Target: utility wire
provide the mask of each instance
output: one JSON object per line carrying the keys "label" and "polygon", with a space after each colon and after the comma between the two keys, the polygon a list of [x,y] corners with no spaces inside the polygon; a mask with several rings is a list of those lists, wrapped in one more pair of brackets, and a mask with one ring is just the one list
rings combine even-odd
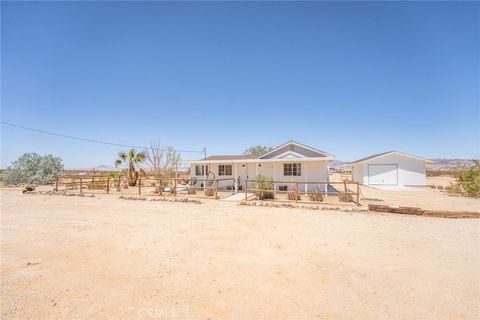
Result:
{"label": "utility wire", "polygon": [[[4,125],[19,128],[26,130],[49,135],[66,138],[81,141],[92,143],[124,147],[142,149],[151,149],[153,148],[131,145],[117,143],[98,140],[79,137],[62,134],[38,129],[27,127],[12,123],[4,121],[0,121],[1,124]],[[186,150],[176,150],[177,152],[188,153],[204,153],[204,150],[200,151]]]}

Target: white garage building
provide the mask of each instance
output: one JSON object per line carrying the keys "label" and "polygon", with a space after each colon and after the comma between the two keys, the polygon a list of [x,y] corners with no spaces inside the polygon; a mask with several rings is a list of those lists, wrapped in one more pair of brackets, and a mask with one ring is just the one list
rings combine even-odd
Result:
{"label": "white garage building", "polygon": [[352,179],[365,185],[393,185],[416,186],[422,186],[426,185],[426,164],[434,161],[423,158],[395,151],[390,151],[384,153],[373,155],[356,161],[351,163],[352,167]]}

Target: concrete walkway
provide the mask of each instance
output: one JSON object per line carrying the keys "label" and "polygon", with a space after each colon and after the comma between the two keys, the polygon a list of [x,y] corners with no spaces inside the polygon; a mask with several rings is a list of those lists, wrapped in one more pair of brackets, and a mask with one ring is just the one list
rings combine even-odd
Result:
{"label": "concrete walkway", "polygon": [[412,191],[416,192],[421,191],[426,191],[420,187],[404,186],[400,185],[384,186],[377,185],[375,186],[369,186],[375,189],[386,191]]}
{"label": "concrete walkway", "polygon": [[[220,200],[227,201],[232,201],[237,202],[241,201],[245,199],[245,193],[237,193],[230,196],[226,197]],[[247,197],[249,198],[249,197],[253,196],[253,193],[247,193]]]}

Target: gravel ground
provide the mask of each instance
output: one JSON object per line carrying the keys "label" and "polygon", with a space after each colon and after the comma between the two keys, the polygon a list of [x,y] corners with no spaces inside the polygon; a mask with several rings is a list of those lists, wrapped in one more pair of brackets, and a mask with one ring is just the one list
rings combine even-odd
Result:
{"label": "gravel ground", "polygon": [[1,189],[1,319],[318,319],[480,319],[480,219],[447,219],[389,214],[240,206],[231,202],[202,200],[202,204],[120,200],[114,195],[98,195],[93,198],[21,194],[17,189]]}

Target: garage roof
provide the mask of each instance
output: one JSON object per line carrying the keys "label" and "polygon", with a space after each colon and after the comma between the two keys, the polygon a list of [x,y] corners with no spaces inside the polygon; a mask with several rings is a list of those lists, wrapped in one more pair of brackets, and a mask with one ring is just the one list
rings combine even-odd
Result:
{"label": "garage roof", "polygon": [[384,153],[376,154],[354,161],[349,164],[356,164],[365,162],[374,159],[383,157],[392,154],[397,154],[401,156],[407,157],[423,161],[429,163],[433,163],[434,161],[424,158],[412,155],[411,155],[397,151],[389,151]]}

